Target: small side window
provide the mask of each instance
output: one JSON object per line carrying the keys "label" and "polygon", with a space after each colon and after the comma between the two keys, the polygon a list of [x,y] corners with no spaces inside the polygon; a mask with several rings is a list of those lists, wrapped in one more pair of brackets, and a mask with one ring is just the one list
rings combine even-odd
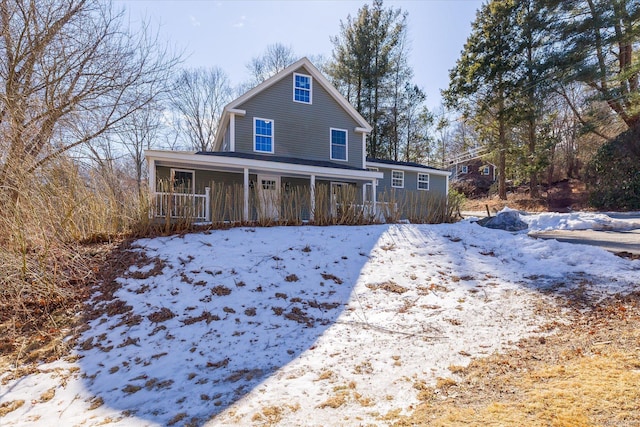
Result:
{"label": "small side window", "polygon": [[417,186],[419,190],[429,190],[429,181],[430,175],[427,173],[418,173],[418,181]]}
{"label": "small side window", "polygon": [[392,170],[391,183],[393,188],[404,188],[404,171],[402,171]]}

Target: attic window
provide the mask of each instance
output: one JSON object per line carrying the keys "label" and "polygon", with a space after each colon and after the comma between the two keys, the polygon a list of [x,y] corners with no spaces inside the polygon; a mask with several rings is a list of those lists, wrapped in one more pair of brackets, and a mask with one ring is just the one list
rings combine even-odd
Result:
{"label": "attic window", "polygon": [[312,102],[312,80],[311,76],[302,74],[294,73],[294,93],[293,100],[296,102],[311,104]]}
{"label": "attic window", "polygon": [[482,170],[482,175],[489,175],[490,173],[490,167],[488,166],[484,166]]}
{"label": "attic window", "polygon": [[468,167],[467,165],[463,165],[461,168],[461,173],[463,174],[467,174],[468,172]]}

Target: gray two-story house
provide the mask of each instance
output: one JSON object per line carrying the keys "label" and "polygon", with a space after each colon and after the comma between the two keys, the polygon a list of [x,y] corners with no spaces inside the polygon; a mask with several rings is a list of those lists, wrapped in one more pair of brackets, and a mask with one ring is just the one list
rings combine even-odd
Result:
{"label": "gray two-story house", "polygon": [[[195,219],[203,221],[231,220],[250,221],[263,217],[279,218],[293,205],[298,219],[313,221],[319,215],[336,214],[342,207],[337,195],[349,190],[352,208],[359,209],[367,215],[379,215],[380,202],[377,197],[383,190],[428,192],[447,196],[449,172],[413,163],[390,162],[386,160],[366,159],[366,137],[372,128],[347,100],[342,96],[307,58],[303,58],[228,104],[224,109],[217,132],[213,152],[189,152],[149,150],[145,153],[148,163],[151,194],[156,216],[179,216],[188,211]],[[322,191],[327,197],[319,197]]]}

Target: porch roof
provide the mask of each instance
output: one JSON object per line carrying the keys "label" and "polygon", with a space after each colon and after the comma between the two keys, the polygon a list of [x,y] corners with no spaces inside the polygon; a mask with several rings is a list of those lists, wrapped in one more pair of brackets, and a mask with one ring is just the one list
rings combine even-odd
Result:
{"label": "porch roof", "polygon": [[152,150],[148,150],[144,153],[148,161],[152,160],[160,165],[169,166],[180,166],[199,167],[214,170],[220,170],[239,173],[248,168],[253,173],[257,172],[278,174],[285,176],[300,176],[307,177],[314,176],[327,178],[364,181],[370,181],[383,178],[383,172],[371,171],[333,162],[257,154],[253,153],[223,152],[195,152]]}
{"label": "porch roof", "polygon": [[357,171],[361,171],[365,170],[348,165],[334,162],[289,157],[255,153],[231,152],[200,151],[195,153],[197,155],[201,155],[221,157],[232,157],[245,159],[258,160],[280,163],[286,163],[299,165],[323,167],[332,168],[345,169]]}
{"label": "porch roof", "polygon": [[381,166],[419,172],[431,173],[435,175],[450,176],[451,172],[446,170],[440,169],[433,167],[414,162],[395,161],[391,160],[368,157],[366,159],[367,166]]}

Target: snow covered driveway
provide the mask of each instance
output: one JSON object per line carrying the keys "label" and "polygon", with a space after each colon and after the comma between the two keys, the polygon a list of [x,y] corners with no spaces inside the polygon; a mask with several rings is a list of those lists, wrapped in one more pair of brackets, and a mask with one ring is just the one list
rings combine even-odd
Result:
{"label": "snow covered driveway", "polygon": [[0,403],[23,401],[20,406],[0,419],[2,425],[49,425],[53,419],[65,424],[153,425],[244,425],[273,423],[283,425],[385,425],[385,415],[410,412],[419,401],[421,388],[455,375],[456,366],[468,364],[470,359],[500,350],[533,333],[545,333],[549,318],[556,299],[578,295],[592,302],[608,294],[637,290],[640,283],[640,261],[623,260],[601,249],[541,240],[463,222],[449,225],[378,225],[374,226],[241,228],[137,241],[136,248],[141,261],[119,280],[114,300],[104,300],[96,293],[93,304],[104,312],[81,337],[76,357],[40,367],[40,372],[4,383]]}

